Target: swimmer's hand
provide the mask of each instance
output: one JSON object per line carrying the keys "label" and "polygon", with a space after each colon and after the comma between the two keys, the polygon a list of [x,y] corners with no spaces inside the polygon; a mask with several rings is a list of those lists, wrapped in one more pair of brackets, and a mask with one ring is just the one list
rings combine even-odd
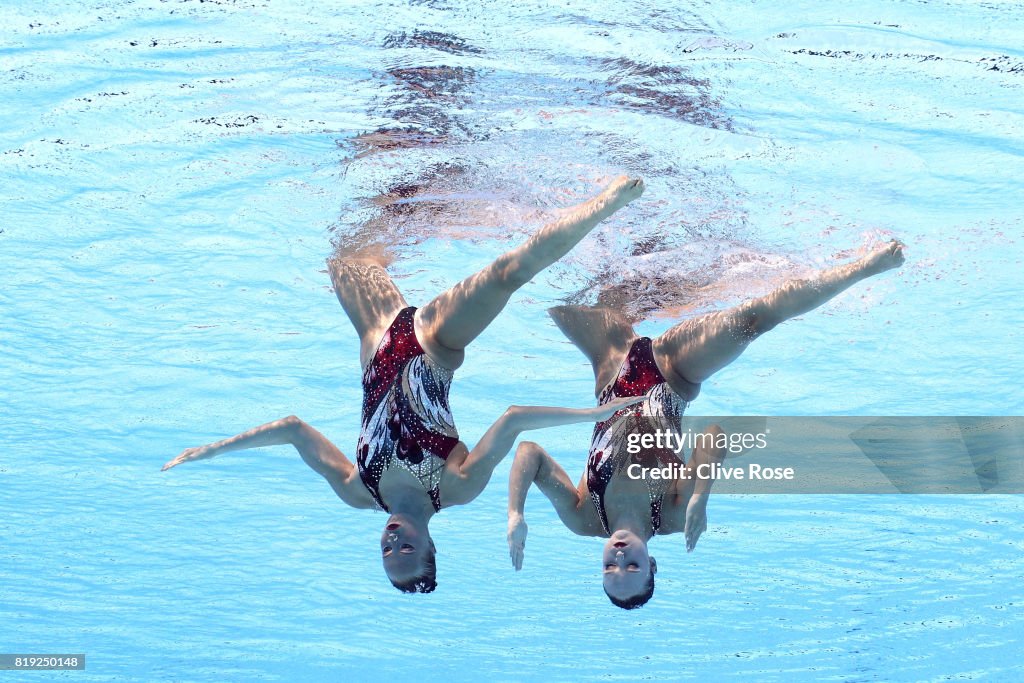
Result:
{"label": "swimmer's hand", "polygon": [[617,412],[629,406],[643,402],[647,398],[645,394],[640,396],[615,398],[590,410],[593,421],[598,422],[606,420],[613,416]]}
{"label": "swimmer's hand", "polygon": [[641,196],[645,189],[645,185],[642,179],[638,178],[633,178],[624,175],[618,177],[609,184],[602,193],[602,197],[612,206],[619,208],[623,207]]}
{"label": "swimmer's hand", "polygon": [[693,495],[688,503],[686,512],[684,532],[687,552],[693,551],[701,534],[707,529],[707,517],[706,510],[708,498],[707,494],[701,495]]}
{"label": "swimmer's hand", "polygon": [[525,545],[528,529],[522,514],[510,511],[508,517],[508,528],[507,537],[509,548],[509,553],[514,569],[519,572],[522,569]]}
{"label": "swimmer's hand", "polygon": [[182,463],[190,461],[210,458],[217,454],[218,450],[210,445],[205,445],[200,447],[186,448],[183,452],[173,459],[164,464],[160,471],[166,471]]}

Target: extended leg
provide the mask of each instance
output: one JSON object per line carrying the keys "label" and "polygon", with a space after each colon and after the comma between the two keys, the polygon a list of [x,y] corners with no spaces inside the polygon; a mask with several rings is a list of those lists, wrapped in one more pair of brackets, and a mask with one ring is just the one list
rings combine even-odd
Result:
{"label": "extended leg", "polygon": [[784,321],[817,308],[857,282],[903,264],[902,243],[892,241],[855,262],[823,271],[812,279],[792,281],[762,298],[755,299],[732,309],[707,315],[678,324],[654,341],[654,352],[663,372],[668,368],[684,382],[700,383],[737,358],[754,339]]}
{"label": "extended leg", "polygon": [[461,364],[464,348],[483,331],[505,306],[514,291],[566,254],[601,221],[643,193],[643,181],[622,176],[616,180],[598,196],[578,206],[564,217],[545,226],[522,245],[504,254],[481,271],[467,278],[437,297],[418,312],[418,323],[421,342],[434,357],[453,368]]}
{"label": "extended leg", "polygon": [[378,260],[366,258],[348,259],[334,259],[328,261],[329,272],[336,295],[360,337],[361,348],[360,353],[361,363],[364,367],[372,355],[381,336],[397,315],[407,305],[402,295]]}
{"label": "extended leg", "polygon": [[593,368],[596,382],[595,395],[599,394],[602,389],[612,380],[631,344],[637,337],[632,325],[621,315],[612,309],[601,307],[567,306],[552,307],[549,313],[559,328],[587,357]]}

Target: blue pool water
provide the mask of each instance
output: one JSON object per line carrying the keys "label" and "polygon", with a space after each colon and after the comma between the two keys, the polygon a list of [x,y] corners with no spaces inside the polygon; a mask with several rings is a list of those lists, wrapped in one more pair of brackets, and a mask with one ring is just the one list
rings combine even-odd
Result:
{"label": "blue pool water", "polygon": [[[649,335],[680,317],[721,308],[894,235],[909,244],[906,266],[774,331],[708,383],[691,410],[703,414],[830,415],[1021,415],[1021,198],[1024,175],[1024,10],[1009,2],[629,3],[160,1],[9,2],[0,7],[0,312],[0,652],[86,652],[86,671],[32,675],[81,681],[504,680],[1021,680],[1024,625],[1022,502],[1020,496],[713,496],[707,533],[689,556],[677,536],[654,540],[659,586],[650,605],[629,614],[611,606],[599,588],[599,542],[570,536],[536,493],[527,504],[530,538],[523,572],[511,572],[505,540],[506,462],[479,500],[435,517],[439,589],[431,596],[403,596],[386,585],[375,546],[383,516],[350,510],[287,448],[238,453],[160,474],[160,466],[180,451],[295,412],[351,453],[358,424],[357,340],[329,288],[323,261],[336,249],[377,242],[394,246],[393,274],[410,302],[420,305],[618,173],[642,174],[648,193],[522,291],[472,348],[453,390],[453,409],[470,444],[509,403],[584,406],[594,400],[589,367],[544,315],[550,304],[593,300],[602,287],[626,290]],[[581,426],[533,435],[575,476],[583,467],[589,428]]]}

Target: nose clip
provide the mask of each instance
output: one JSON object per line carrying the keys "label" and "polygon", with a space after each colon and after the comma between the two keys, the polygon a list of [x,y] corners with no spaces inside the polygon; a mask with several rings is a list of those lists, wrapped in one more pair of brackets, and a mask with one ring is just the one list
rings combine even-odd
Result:
{"label": "nose clip", "polygon": [[619,558],[624,557],[624,552],[620,549],[615,553],[615,557],[618,559]]}
{"label": "nose clip", "polygon": [[390,531],[387,535],[387,540],[390,542],[395,542],[399,539],[397,533],[391,532]]}

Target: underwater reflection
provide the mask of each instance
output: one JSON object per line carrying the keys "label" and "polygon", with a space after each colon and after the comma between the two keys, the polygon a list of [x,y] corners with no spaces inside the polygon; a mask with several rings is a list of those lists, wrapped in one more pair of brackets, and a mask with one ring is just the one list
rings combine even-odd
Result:
{"label": "underwater reflection", "polygon": [[[456,201],[453,196],[471,170],[468,161],[451,160],[450,147],[474,138],[473,125],[458,113],[468,102],[478,74],[470,66],[426,63],[436,60],[438,53],[449,56],[480,55],[483,51],[459,37],[437,31],[392,32],[383,39],[382,48],[396,53],[379,77],[382,94],[376,97],[366,113],[394,122],[343,142],[350,153],[344,163],[347,175],[353,164],[360,163],[360,172],[377,192],[359,199],[359,211],[346,215],[333,227],[335,252],[340,259],[376,245],[388,249],[419,242],[445,231],[448,226],[471,221],[475,212],[471,202]],[[420,151],[425,153],[410,158],[409,153]]]}
{"label": "underwater reflection", "polygon": [[593,65],[601,71],[609,72],[603,97],[617,105],[640,110],[646,113],[664,116],[704,127],[734,131],[734,122],[723,110],[721,100],[712,95],[712,85],[709,79],[694,78],[688,69],[679,66],[638,62],[625,56],[598,60]]}

